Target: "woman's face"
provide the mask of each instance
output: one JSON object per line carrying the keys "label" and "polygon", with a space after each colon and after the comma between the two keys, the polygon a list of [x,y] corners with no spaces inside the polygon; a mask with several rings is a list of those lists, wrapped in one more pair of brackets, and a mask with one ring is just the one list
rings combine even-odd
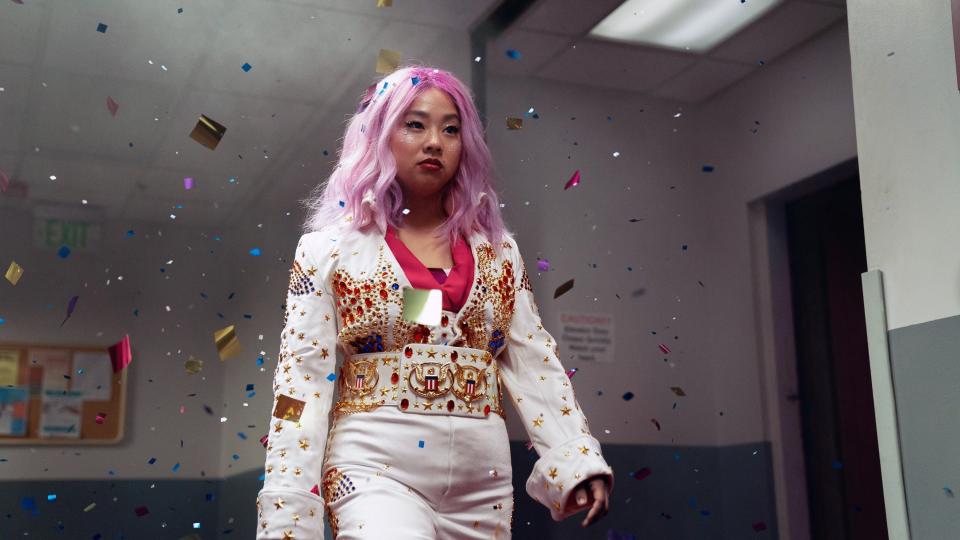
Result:
{"label": "woman's face", "polygon": [[[397,175],[406,195],[416,197],[429,197],[442,190],[458,169],[462,145],[460,130],[460,117],[453,101],[447,93],[436,88],[430,88],[417,97],[392,129],[389,144],[397,165]],[[429,159],[433,164],[422,164]]]}

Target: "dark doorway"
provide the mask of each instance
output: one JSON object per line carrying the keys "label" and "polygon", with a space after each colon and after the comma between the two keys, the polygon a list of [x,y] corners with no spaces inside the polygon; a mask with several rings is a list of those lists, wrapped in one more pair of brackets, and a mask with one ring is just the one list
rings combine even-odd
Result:
{"label": "dark doorway", "polygon": [[858,175],[854,175],[834,184],[786,203],[786,211],[798,376],[811,537],[818,540],[875,540],[887,538],[860,274],[867,270]]}

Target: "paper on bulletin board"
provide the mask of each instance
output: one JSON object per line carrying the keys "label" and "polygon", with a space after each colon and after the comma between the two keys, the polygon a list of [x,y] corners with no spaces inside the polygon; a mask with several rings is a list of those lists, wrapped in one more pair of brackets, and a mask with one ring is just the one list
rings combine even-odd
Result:
{"label": "paper on bulletin board", "polygon": [[19,350],[15,349],[0,349],[0,387],[5,387],[17,385],[17,378],[19,370]]}
{"label": "paper on bulletin board", "polygon": [[19,387],[5,387],[0,389],[0,435],[17,436],[21,436],[26,435],[29,401],[29,393],[27,388]]}
{"label": "paper on bulletin board", "polygon": [[42,367],[43,373],[42,386],[44,390],[67,390],[67,385],[68,379],[64,376],[69,374],[70,369],[69,364],[70,360],[68,351],[64,349],[30,349],[30,365]]}
{"label": "paper on bulletin board", "polygon": [[83,397],[80,392],[72,391],[44,390],[39,432],[42,437],[55,437],[80,438],[82,405]]}
{"label": "paper on bulletin board", "polygon": [[71,374],[71,390],[82,392],[83,400],[105,401],[111,399],[112,364],[108,352],[78,352],[73,353],[73,370]]}

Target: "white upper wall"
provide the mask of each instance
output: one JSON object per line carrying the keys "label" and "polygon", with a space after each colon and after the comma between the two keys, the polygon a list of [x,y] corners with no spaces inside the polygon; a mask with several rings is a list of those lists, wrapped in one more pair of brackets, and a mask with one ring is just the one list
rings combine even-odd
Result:
{"label": "white upper wall", "polygon": [[960,314],[960,210],[960,106],[949,2],[900,2],[892,0],[848,0],[854,97],[868,268],[883,271],[888,329],[893,329]]}

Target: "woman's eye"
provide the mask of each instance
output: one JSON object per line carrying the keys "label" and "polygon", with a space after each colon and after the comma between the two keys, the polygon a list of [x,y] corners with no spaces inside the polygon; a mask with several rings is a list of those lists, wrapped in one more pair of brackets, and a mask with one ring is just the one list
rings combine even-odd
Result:
{"label": "woman's eye", "polygon": [[449,126],[448,129],[452,130],[451,133],[457,133],[459,132],[459,128],[456,126]]}
{"label": "woman's eye", "polygon": [[422,127],[422,124],[420,122],[416,121],[410,121],[406,123],[406,126],[411,128],[419,126],[420,127]]}

